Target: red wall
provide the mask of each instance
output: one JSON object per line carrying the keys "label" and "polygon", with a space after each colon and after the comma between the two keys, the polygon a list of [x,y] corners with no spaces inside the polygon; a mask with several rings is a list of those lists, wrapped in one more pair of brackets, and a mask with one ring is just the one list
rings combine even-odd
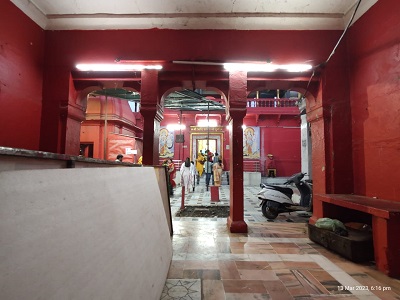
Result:
{"label": "red wall", "polygon": [[0,1],[0,146],[23,148],[34,150],[39,150],[39,142],[42,102],[42,84],[43,68],[44,46],[45,35],[42,29],[12,4],[11,1]]}
{"label": "red wall", "polygon": [[400,201],[400,79],[400,20],[399,16],[400,8],[400,0],[384,0],[373,6],[351,29],[348,40],[348,48],[351,65],[350,71],[351,75],[350,89],[351,93],[351,105],[353,124],[352,130],[353,140],[354,172],[354,193],[368,196]]}
{"label": "red wall", "polygon": [[279,120],[275,114],[270,116],[264,116],[256,123],[255,117],[246,117],[244,123],[248,126],[259,126],[261,139],[260,144],[261,155],[260,162],[262,168],[265,168],[265,162],[267,158],[267,154],[273,154],[277,171],[277,177],[287,177],[301,171],[301,148],[300,125],[300,120],[298,116],[281,116]]}

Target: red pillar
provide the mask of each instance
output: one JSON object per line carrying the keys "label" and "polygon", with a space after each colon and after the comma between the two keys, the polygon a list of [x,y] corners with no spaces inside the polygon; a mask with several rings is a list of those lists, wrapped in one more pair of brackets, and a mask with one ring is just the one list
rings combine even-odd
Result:
{"label": "red pillar", "polygon": [[158,80],[158,70],[143,70],[141,76],[142,81],[141,90],[141,104],[140,111],[143,118],[143,157],[142,161],[144,165],[159,165],[159,133],[160,123],[163,117],[163,112],[159,103]]}
{"label": "red pillar", "polygon": [[244,220],[244,198],[243,175],[243,131],[242,127],[244,118],[246,114],[247,80],[247,72],[237,71],[229,73],[229,93],[227,109],[227,117],[231,127],[230,134],[230,216],[228,217],[227,224],[231,233],[247,233],[247,225]]}
{"label": "red pillar", "polygon": [[79,155],[80,151],[80,138],[81,124],[85,119],[85,112],[86,108],[81,105],[79,97],[79,93],[75,89],[72,76],[70,76],[69,83],[69,93],[68,102],[62,103],[60,107],[61,123],[61,153],[72,155]]}
{"label": "red pillar", "polygon": [[[69,98],[71,78],[70,70],[59,68],[54,67],[45,69],[43,84],[43,98],[41,124],[40,141],[40,149],[38,150],[58,153],[65,153],[65,132],[67,127],[66,123]],[[79,132],[77,136],[79,142]]]}
{"label": "red pillar", "polygon": [[185,186],[182,186],[181,199],[181,205],[180,209],[183,210],[185,209]]}
{"label": "red pillar", "polygon": [[379,232],[379,234],[374,234],[374,239],[373,239],[376,264],[377,269],[389,276],[399,278],[400,276],[400,258],[399,254],[400,248],[400,241],[398,238],[398,228],[400,228],[400,221],[397,219],[385,219],[374,216],[372,218],[372,228],[373,232]]}
{"label": "red pillar", "polygon": [[[312,149],[312,160],[313,194],[348,194],[353,193],[353,173],[351,115],[350,102],[348,94],[348,83],[346,71],[342,66],[341,61],[337,61],[326,67],[318,88],[315,92],[316,99],[307,98],[308,103],[307,112],[307,121],[311,123]],[[322,209],[322,205],[316,197],[313,206],[313,215],[309,222],[312,224],[319,218],[325,217]]]}
{"label": "red pillar", "polygon": [[[312,111],[307,113],[307,121],[311,123],[312,147],[312,163],[313,185],[313,194],[327,194],[327,185],[329,177],[327,178],[327,163],[326,150],[327,146],[325,131],[325,125],[323,115],[323,110],[322,105],[318,107],[314,107]],[[309,220],[311,224],[315,224],[316,221],[324,215],[322,202],[317,199],[317,197],[313,197],[313,215]]]}

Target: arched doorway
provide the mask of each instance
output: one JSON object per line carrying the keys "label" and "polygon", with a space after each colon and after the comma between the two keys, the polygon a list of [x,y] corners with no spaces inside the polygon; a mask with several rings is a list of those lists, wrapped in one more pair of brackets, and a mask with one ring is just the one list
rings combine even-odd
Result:
{"label": "arched doorway", "polygon": [[140,104],[140,94],[133,90],[120,88],[113,88],[111,89],[100,89],[92,91],[87,96],[86,103],[86,119],[81,123],[80,140],[80,155],[88,157],[110,160],[114,160],[118,154],[122,154],[124,157],[123,161],[128,162],[136,163],[141,155],[143,147],[141,137],[142,131],[139,112]]}

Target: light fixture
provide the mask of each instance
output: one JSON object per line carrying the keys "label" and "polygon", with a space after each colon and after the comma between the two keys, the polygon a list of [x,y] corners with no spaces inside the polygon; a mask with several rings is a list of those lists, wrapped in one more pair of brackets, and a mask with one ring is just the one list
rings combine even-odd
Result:
{"label": "light fixture", "polygon": [[285,71],[292,72],[302,72],[307,71],[312,69],[312,66],[308,64],[287,64],[289,65],[284,65],[280,66],[280,69],[287,70]]}
{"label": "light fixture", "polygon": [[187,127],[183,124],[169,124],[165,127],[169,130],[167,131],[181,130],[185,130],[186,128]]}
{"label": "light fixture", "polygon": [[162,65],[151,65],[129,64],[78,64],[77,63],[76,68],[81,71],[140,71],[146,69],[153,69],[158,70],[162,69]]}
{"label": "light fixture", "polygon": [[204,120],[200,120],[197,122],[197,126],[200,127],[217,127],[218,125],[217,120],[212,119],[210,120],[202,119]]}
{"label": "light fixture", "polygon": [[224,63],[224,68],[229,71],[244,71],[251,72],[249,71],[267,72],[271,72],[276,71],[277,67],[277,66],[273,64],[259,63]]}
{"label": "light fixture", "polygon": [[308,64],[294,64],[280,65],[269,63],[225,63],[224,66],[225,70],[230,71],[235,71],[258,72],[273,72],[279,70],[290,72],[302,72],[307,71],[312,69],[312,66]]}

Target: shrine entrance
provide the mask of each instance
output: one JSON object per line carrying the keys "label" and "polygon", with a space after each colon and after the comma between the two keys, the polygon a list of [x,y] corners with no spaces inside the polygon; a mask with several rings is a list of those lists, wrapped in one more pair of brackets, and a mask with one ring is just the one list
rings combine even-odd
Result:
{"label": "shrine entrance", "polygon": [[213,153],[219,153],[221,156],[223,152],[223,140],[224,130],[222,126],[209,128],[205,127],[191,126],[190,131],[191,129],[190,138],[190,153],[193,160],[195,160],[200,150],[204,153],[208,149]]}
{"label": "shrine entrance", "polygon": [[195,155],[201,150],[204,154],[207,149],[214,153],[219,151],[216,151],[217,147],[217,139],[213,139],[209,138],[211,139],[197,139],[197,146],[194,152]]}

